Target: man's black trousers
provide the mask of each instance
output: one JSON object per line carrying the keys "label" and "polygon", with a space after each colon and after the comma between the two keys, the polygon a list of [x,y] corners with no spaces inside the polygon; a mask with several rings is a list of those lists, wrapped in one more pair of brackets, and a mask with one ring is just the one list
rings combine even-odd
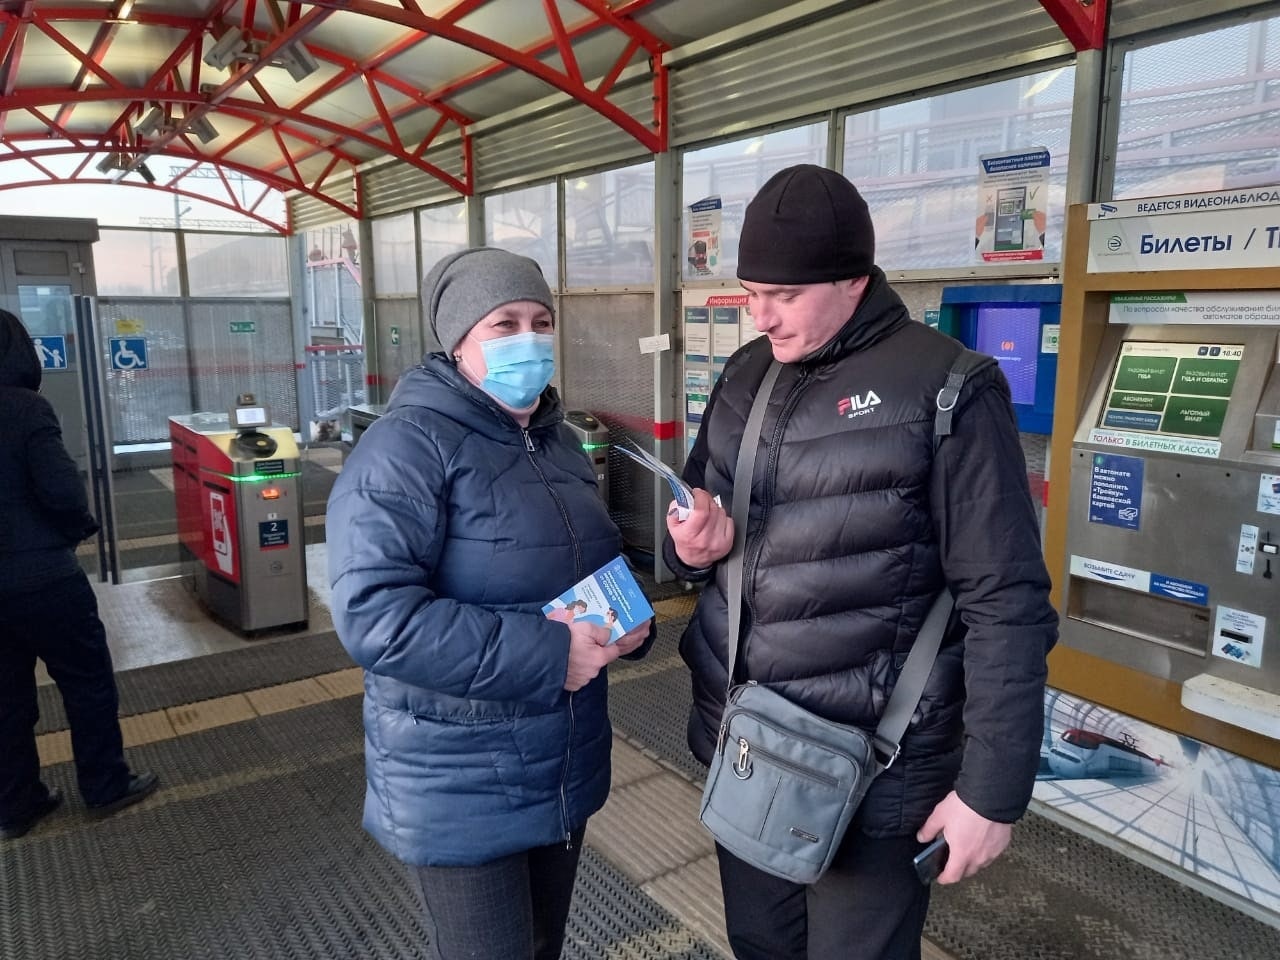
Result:
{"label": "man's black trousers", "polygon": [[79,789],[86,805],[102,805],[117,799],[127,788],[129,777],[118,719],[118,698],[110,656],[94,593],[84,573],[58,580],[40,590],[20,594],[0,593],[4,614],[0,630],[0,825],[17,824],[43,803],[48,793],[41,783],[34,728],[38,718],[35,673],[36,659],[42,660],[61,694],[69,723]]}
{"label": "man's black trousers", "polygon": [[918,881],[911,859],[924,847],[914,836],[872,839],[851,827],[827,873],[813,886],[794,884],[755,869],[717,845],[729,940],[738,960],[920,960],[920,940],[929,903],[929,888]]}

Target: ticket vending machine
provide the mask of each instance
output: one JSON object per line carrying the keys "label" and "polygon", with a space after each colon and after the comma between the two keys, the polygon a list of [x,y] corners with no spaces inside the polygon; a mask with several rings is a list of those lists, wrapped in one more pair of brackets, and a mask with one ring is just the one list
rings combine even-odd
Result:
{"label": "ticket vending machine", "polygon": [[1193,710],[1206,698],[1229,692],[1280,695],[1280,368],[1276,327],[1126,324],[1112,323],[1103,337],[1100,358],[1072,447],[1064,640],[1074,647],[1182,685],[1182,704]]}
{"label": "ticket vending machine", "polygon": [[184,561],[192,568],[197,595],[215,616],[239,630],[249,632],[293,624],[306,624],[308,613],[300,455],[291,429],[271,424],[267,407],[244,393],[229,413],[199,413],[169,418],[180,549]]}
{"label": "ticket vending machine", "polygon": [[1069,217],[1045,550],[1062,619],[1059,648],[1050,656],[1050,686],[1274,768],[1280,765],[1280,269],[1280,243],[1266,243],[1268,225],[1280,224],[1280,209],[1243,191],[1072,207]]}

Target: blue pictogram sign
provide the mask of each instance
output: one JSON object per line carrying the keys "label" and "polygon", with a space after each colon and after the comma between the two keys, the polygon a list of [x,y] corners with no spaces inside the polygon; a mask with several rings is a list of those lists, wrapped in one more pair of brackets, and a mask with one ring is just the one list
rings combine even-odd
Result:
{"label": "blue pictogram sign", "polygon": [[145,339],[141,337],[111,337],[109,342],[111,365],[114,370],[126,371],[133,370],[144,370],[148,368],[147,347]]}
{"label": "blue pictogram sign", "polygon": [[65,336],[39,336],[32,339],[43,370],[62,370],[68,368],[68,363]]}

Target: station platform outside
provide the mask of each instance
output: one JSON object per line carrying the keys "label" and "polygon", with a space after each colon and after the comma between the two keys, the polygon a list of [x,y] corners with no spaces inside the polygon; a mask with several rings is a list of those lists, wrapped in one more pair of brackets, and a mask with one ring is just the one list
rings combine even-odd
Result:
{"label": "station platform outside", "polygon": [[[126,743],[134,766],[161,774],[159,793],[108,821],[89,821],[76,799],[68,733],[55,690],[41,687],[40,750],[46,781],[62,788],[70,800],[26,837],[0,846],[0,957],[9,960],[83,957],[101,960],[160,958],[406,958],[427,956],[417,903],[400,866],[364,834],[359,823],[364,784],[360,697],[363,681],[331,631],[323,542],[307,547],[311,616],[307,630],[246,639],[208,619],[184,578],[96,587],[116,662]],[[703,771],[683,745],[690,684],[676,647],[695,598],[677,585],[648,583],[659,621],[659,640],[647,659],[610,668],[611,714],[615,729],[613,788],[609,803],[590,823],[564,954],[568,958],[730,958],[725,936],[713,845],[696,818]],[[1280,957],[1277,931],[1033,812],[1018,825],[1010,852],[977,878],[935,891],[923,949],[925,960],[1131,960],[1265,960]]]}

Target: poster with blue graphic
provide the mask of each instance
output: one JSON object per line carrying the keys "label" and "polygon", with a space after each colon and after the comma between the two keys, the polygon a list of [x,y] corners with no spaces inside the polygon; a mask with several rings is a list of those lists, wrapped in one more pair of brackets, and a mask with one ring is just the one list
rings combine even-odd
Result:
{"label": "poster with blue graphic", "polygon": [[1090,481],[1089,522],[1136,530],[1140,528],[1142,501],[1144,461],[1140,458],[1107,454],[1094,454]]}

